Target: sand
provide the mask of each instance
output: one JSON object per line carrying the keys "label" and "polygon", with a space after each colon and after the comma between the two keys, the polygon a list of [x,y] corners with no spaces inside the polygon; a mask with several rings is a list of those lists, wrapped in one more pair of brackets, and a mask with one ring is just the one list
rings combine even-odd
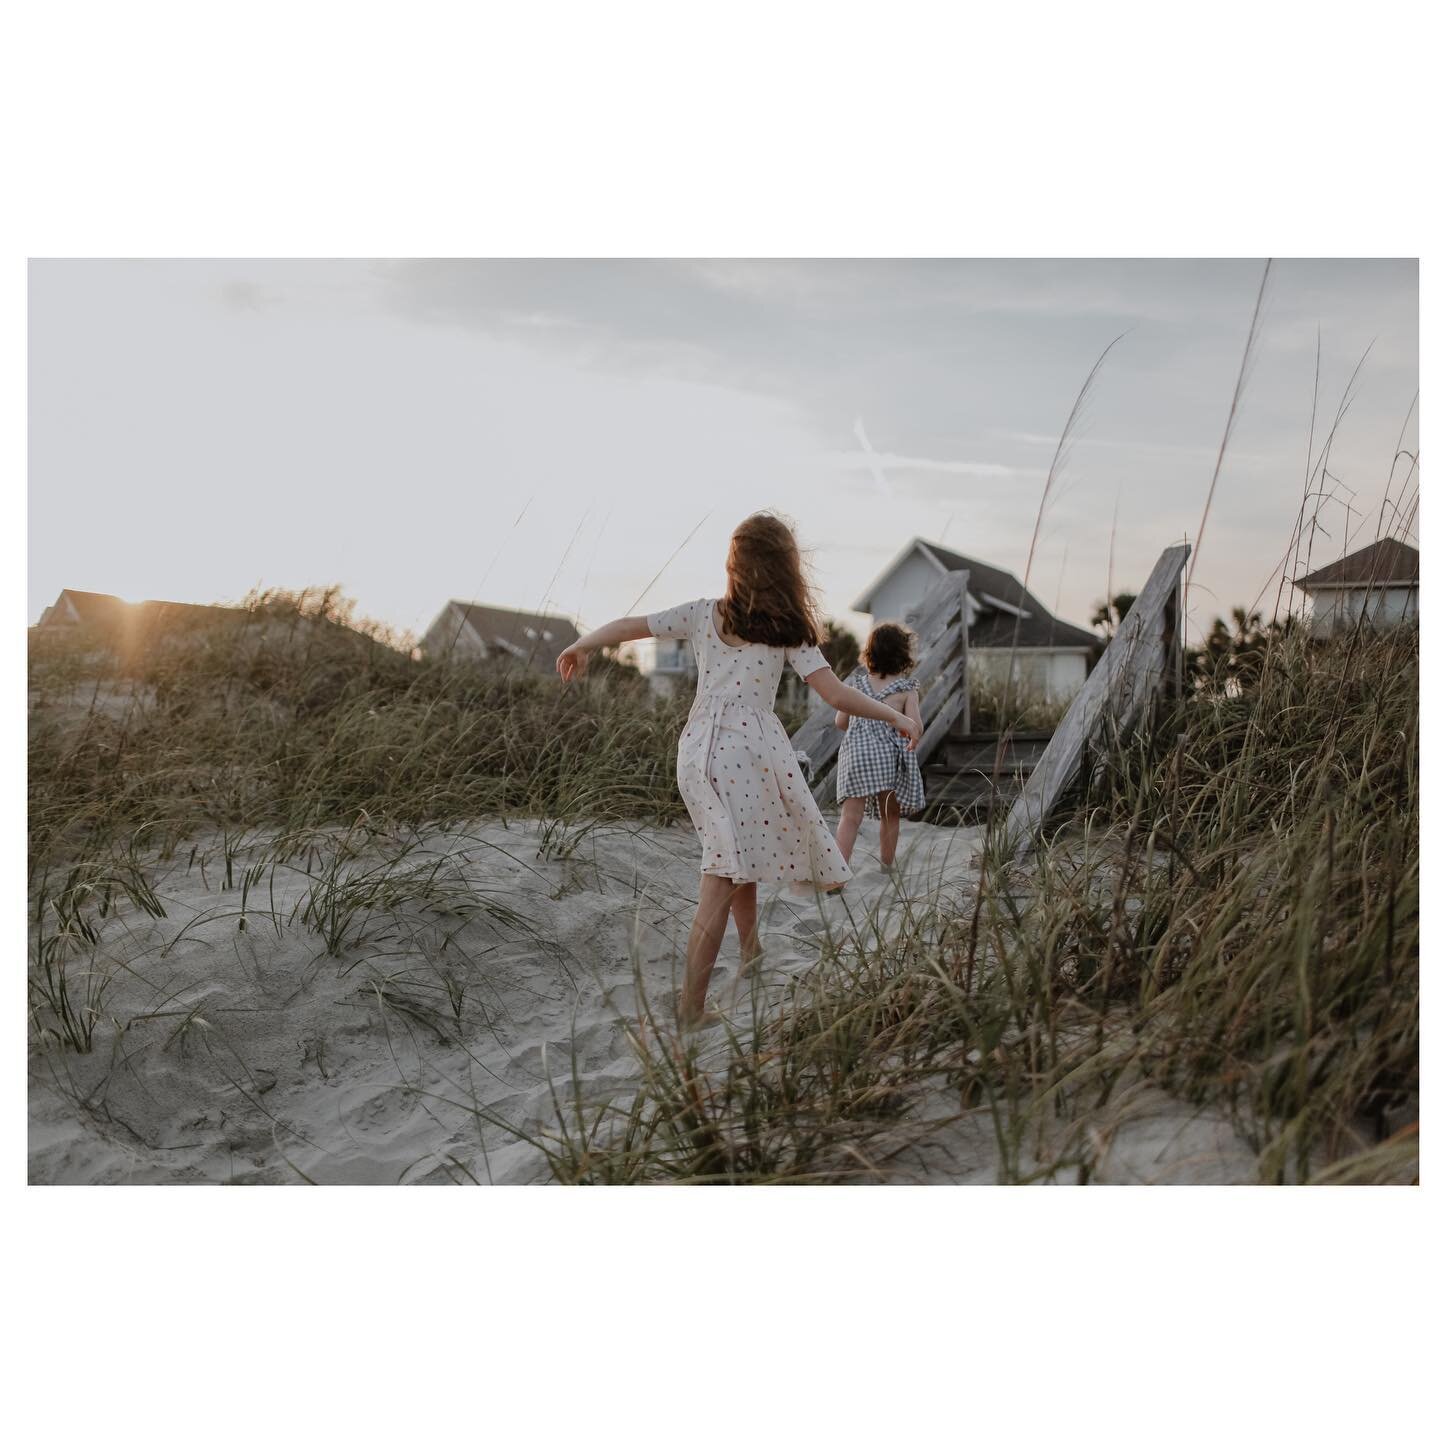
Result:
{"label": "sand", "polygon": [[[244,864],[264,855],[267,837],[254,835],[238,852],[228,889],[218,836],[149,872],[167,915],[156,919],[123,905],[103,923],[97,956],[115,977],[104,998],[111,1021],[97,1030],[92,1054],[42,1047],[31,1055],[30,1181],[41,1184],[270,1183],[360,1184],[537,1183],[551,1178],[542,1154],[479,1114],[497,1116],[527,1136],[552,1127],[578,1076],[586,1096],[624,1095],[639,1071],[631,1037],[641,985],[659,1013],[669,1008],[698,887],[695,837],[687,828],[555,826],[493,822],[419,836],[396,869],[413,894],[358,913],[333,954],[304,914],[317,880],[300,859],[276,869],[241,901]],[[1255,1158],[1227,1124],[1155,1092],[1103,1121],[1096,1181],[1210,1183],[1252,1180]],[[711,987],[713,1004],[748,1013],[754,983],[764,1006],[817,961],[825,926],[894,907],[895,888],[862,835],[855,880],[840,901],[761,891],[765,960],[759,980],[738,980],[735,933],[728,934]],[[936,1086],[915,1108],[928,1133],[876,1177],[911,1183],[994,1183],[998,1172],[990,1122]],[[977,831],[906,824],[899,857],[905,889],[914,898],[974,886]],[[344,874],[378,873],[401,841],[373,834],[354,839]],[[725,1038],[706,1031],[700,1041],[723,1064]],[[318,844],[312,867],[325,865],[336,841]]]}

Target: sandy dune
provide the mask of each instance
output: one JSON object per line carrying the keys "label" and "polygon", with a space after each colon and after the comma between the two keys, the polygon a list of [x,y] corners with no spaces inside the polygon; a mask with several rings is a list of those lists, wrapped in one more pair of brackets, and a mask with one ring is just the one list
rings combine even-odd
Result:
{"label": "sandy dune", "polygon": [[[430,834],[386,872],[386,904],[328,921],[350,925],[330,952],[322,935],[325,851],[276,867],[243,894],[243,868],[266,850],[261,836],[239,851],[226,889],[219,843],[156,868],[155,887],[168,914],[157,920],[124,907],[105,922],[99,955],[117,973],[103,1006],[121,1022],[97,1030],[93,1054],[44,1049],[31,1058],[31,1180],[35,1183],[527,1183],[550,1177],[540,1153],[475,1113],[492,1113],[528,1135],[549,1125],[579,1076],[587,1096],[624,1092],[638,1068],[626,1025],[638,1011],[637,978],[659,1013],[668,1008],[698,886],[694,836],[686,828],[614,827],[561,831],[532,822]],[[1122,1181],[1248,1180],[1253,1160],[1227,1126],[1157,1095],[1117,1125],[1100,1178]],[[818,901],[762,892],[767,959],[758,983],[762,1005],[816,961],[824,928],[895,904],[894,881],[881,872],[862,835],[857,878],[843,897]],[[896,1165],[893,1179],[987,1184],[997,1174],[988,1124],[939,1090],[916,1112],[939,1127]],[[972,884],[977,832],[907,824],[900,859],[910,896]],[[751,1007],[750,982],[737,982],[734,932],[723,948],[711,996],[724,1007]],[[344,879],[376,875],[395,843],[371,837],[345,860]],[[724,1037],[702,1040],[722,1058]]]}

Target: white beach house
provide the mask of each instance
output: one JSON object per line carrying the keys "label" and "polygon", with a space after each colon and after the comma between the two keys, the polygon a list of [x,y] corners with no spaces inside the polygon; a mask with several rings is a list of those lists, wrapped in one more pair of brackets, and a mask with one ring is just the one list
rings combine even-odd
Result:
{"label": "white beach house", "polygon": [[1312,625],[1317,634],[1332,635],[1363,623],[1380,630],[1407,621],[1419,621],[1419,551],[1388,536],[1317,570],[1294,582],[1310,599]]}
{"label": "white beach house", "polygon": [[658,638],[635,645],[634,651],[640,669],[657,695],[670,695],[678,687],[693,688],[697,681],[697,666],[693,645],[686,639]]}
{"label": "white beach house", "polygon": [[1099,653],[1102,641],[1091,631],[1057,618],[1009,571],[918,538],[911,541],[853,605],[854,610],[871,615],[875,621],[900,620],[917,607],[932,585],[947,572],[968,570],[967,601],[971,676],[1002,680],[1013,649],[1016,681],[1052,700],[1067,699],[1079,690]]}

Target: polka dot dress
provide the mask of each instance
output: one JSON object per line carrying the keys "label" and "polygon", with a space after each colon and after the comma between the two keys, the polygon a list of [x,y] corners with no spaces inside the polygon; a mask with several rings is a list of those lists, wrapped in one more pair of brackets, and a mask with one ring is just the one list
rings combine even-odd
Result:
{"label": "polka dot dress", "polygon": [[702,872],[745,882],[788,883],[798,893],[837,888],[848,881],[851,873],[817,807],[773,704],[787,660],[803,679],[828,664],[815,646],[784,649],[755,643],[728,645],[718,634],[715,600],[698,600],[646,617],[652,636],[691,640],[699,672],[696,698],[679,743],[677,773],[679,788],[703,845]]}

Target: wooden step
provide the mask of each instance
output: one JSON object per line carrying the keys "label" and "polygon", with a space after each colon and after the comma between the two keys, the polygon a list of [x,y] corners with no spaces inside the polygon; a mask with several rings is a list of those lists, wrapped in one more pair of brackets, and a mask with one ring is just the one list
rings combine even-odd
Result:
{"label": "wooden step", "polygon": [[1049,733],[987,734],[958,735],[952,732],[942,743],[943,764],[950,769],[993,768],[998,750],[1002,765],[1035,765],[1044,753],[1050,738]]}
{"label": "wooden step", "polygon": [[992,784],[988,777],[972,775],[950,776],[942,783],[932,784],[927,776],[926,791],[926,807],[923,817],[932,823],[971,823],[986,816],[994,808],[1005,808],[1020,792],[1023,783],[1019,777],[1004,778],[998,785]]}
{"label": "wooden step", "polygon": [[993,809],[1009,807],[1040,760],[1050,739],[1050,732],[961,733],[957,729],[945,737],[933,760],[922,767],[927,803],[925,818],[933,822],[974,823],[984,819]]}
{"label": "wooden step", "polygon": [[974,756],[947,754],[938,763],[924,767],[927,771],[933,769],[937,774],[1001,776],[1013,775],[1026,776],[1034,770],[1039,762],[1039,757],[1006,754],[997,758],[993,752],[987,755]]}

